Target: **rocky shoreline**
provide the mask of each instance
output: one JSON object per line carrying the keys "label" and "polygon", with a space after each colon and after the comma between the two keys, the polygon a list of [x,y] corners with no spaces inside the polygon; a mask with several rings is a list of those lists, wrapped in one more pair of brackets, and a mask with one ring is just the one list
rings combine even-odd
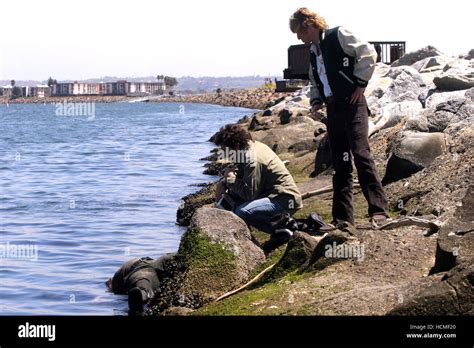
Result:
{"label": "rocky shoreline", "polygon": [[197,94],[178,96],[170,96],[151,98],[149,102],[167,102],[190,103],[202,103],[219,105],[224,106],[243,107],[253,109],[265,109],[273,105],[272,103],[279,102],[282,98],[287,97],[291,93],[278,93],[270,88],[250,88],[248,89],[241,89],[233,91],[224,91],[220,93],[211,93]]}
{"label": "rocky shoreline", "polygon": [[0,104],[52,104],[68,102],[73,103],[108,103],[128,101],[136,98],[137,97],[117,96],[54,96],[50,97],[46,97],[42,98],[38,97],[24,97],[13,99],[9,99],[5,97],[0,97]]}
{"label": "rocky shoreline", "polygon": [[[406,55],[391,66],[379,64],[365,94],[373,114],[369,122],[371,150],[390,202],[390,213],[395,223],[383,230],[376,230],[367,223],[367,207],[361,191],[356,189],[354,197],[356,229],[344,228],[329,233],[325,237],[296,233],[287,244],[266,256],[260,247],[269,238],[264,233],[250,229],[232,213],[212,208],[213,183],[206,185],[198,192],[185,197],[177,215],[177,222],[188,227],[182,238],[175,264],[164,281],[163,289],[152,302],[148,314],[157,315],[453,315],[474,314],[474,232],[473,198],[474,186],[472,171],[474,163],[474,63],[472,51],[467,56],[456,58],[446,57],[431,46]],[[272,147],[287,164],[302,193],[327,187],[331,182],[331,167],[326,131],[324,110],[316,118],[309,113],[308,89],[303,90],[258,107],[263,109],[243,118],[239,123],[251,131],[254,138]],[[314,210],[329,221],[332,192],[306,199],[296,217],[304,217]],[[215,301],[222,294],[237,288],[269,266],[274,267],[248,288],[221,301]],[[212,163],[206,167],[215,175],[223,166],[212,154],[204,159]],[[364,251],[354,256],[325,253],[328,248]],[[413,216],[437,228],[431,229],[411,223]],[[213,102],[203,97],[200,102]]]}
{"label": "rocky shoreline", "polygon": [[[225,106],[243,107],[253,109],[264,109],[272,105],[271,103],[280,100],[290,94],[288,93],[276,93],[273,89],[267,88],[252,88],[248,89],[241,89],[233,91],[224,91],[218,94],[214,93],[193,94],[177,96],[157,96],[143,97],[143,102],[154,102],[158,103],[163,102],[194,103],[204,103]],[[24,97],[13,99],[0,96],[0,104],[53,104],[66,102],[77,103],[102,103],[125,102],[142,99],[141,97],[123,96],[56,96],[40,98],[41,97]]]}

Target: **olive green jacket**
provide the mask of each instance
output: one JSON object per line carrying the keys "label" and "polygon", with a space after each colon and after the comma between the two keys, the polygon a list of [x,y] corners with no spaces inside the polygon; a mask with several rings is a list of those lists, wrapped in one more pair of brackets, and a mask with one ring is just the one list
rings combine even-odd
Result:
{"label": "olive green jacket", "polygon": [[288,212],[293,212],[303,207],[301,195],[291,175],[279,157],[266,145],[257,141],[249,141],[249,147],[245,152],[244,160],[236,163],[237,169],[236,175],[231,175],[226,178],[226,184],[230,191],[245,201],[250,201],[267,197],[276,199]]}

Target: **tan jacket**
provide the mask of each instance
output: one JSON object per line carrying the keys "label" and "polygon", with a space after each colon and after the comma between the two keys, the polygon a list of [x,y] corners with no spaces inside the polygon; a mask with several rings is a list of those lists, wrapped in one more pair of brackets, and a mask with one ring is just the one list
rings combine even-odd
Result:
{"label": "tan jacket", "polygon": [[233,194],[238,196],[245,201],[250,201],[266,197],[271,198],[275,198],[288,212],[293,212],[303,207],[301,195],[291,175],[279,157],[266,145],[257,141],[249,141],[249,147],[246,151],[246,160],[241,163],[236,163],[237,167],[237,172],[236,176],[229,176],[226,180],[226,184]]}

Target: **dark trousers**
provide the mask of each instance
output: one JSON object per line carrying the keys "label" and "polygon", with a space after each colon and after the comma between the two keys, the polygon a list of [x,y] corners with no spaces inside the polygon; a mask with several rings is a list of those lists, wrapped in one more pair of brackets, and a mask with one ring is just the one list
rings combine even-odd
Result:
{"label": "dark trousers", "polygon": [[387,200],[371,155],[368,138],[368,110],[365,98],[356,104],[351,104],[347,101],[331,101],[327,106],[328,122],[327,126],[332,155],[332,160],[335,173],[333,177],[333,204],[332,208],[333,222],[346,221],[354,224],[353,209],[353,194],[352,159],[353,157],[362,191],[368,203],[368,212],[370,216],[379,213],[387,215],[388,209]]}

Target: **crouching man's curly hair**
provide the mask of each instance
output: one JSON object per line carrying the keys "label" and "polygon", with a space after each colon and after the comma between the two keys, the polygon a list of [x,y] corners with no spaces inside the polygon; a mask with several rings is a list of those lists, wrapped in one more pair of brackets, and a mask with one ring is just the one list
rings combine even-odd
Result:
{"label": "crouching man's curly hair", "polygon": [[218,133],[214,136],[214,143],[219,146],[223,146],[235,150],[246,150],[249,146],[248,142],[253,139],[252,138],[251,134],[245,129],[241,126],[234,124],[228,124],[220,129]]}

